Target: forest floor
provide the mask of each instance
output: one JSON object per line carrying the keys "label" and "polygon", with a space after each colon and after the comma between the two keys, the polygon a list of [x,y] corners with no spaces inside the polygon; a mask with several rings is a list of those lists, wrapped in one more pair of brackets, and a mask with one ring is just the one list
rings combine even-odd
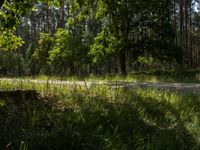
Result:
{"label": "forest floor", "polygon": [[61,150],[84,149],[92,150],[94,149],[99,150],[103,149],[108,150],[112,149],[121,150],[129,149],[144,150],[162,150],[166,149],[173,150],[200,150],[200,94],[200,83],[164,82],[122,81],[102,80],[80,81],[71,81],[32,79],[0,78],[0,105],[0,149],[39,150],[43,149],[52,150],[57,149]]}
{"label": "forest floor", "polygon": [[[177,83],[133,83],[113,82],[104,84],[103,82],[93,86],[89,82],[44,81],[30,80],[2,79],[0,82],[0,89],[7,93],[0,93],[0,149],[4,150],[8,149],[31,150],[58,150],[76,150],[81,149],[86,150],[108,150],[112,149],[119,150],[133,149],[138,150],[162,150],[166,149],[173,150],[200,150],[200,96],[189,92],[177,92],[174,90],[166,90],[147,87],[153,87],[190,90],[199,89],[200,85],[196,84]],[[22,94],[26,91],[21,91],[22,95],[18,94],[16,90],[37,90],[37,94]],[[90,84],[90,88],[83,85]],[[68,87],[67,84],[73,84]],[[6,94],[11,92],[11,95]]]}

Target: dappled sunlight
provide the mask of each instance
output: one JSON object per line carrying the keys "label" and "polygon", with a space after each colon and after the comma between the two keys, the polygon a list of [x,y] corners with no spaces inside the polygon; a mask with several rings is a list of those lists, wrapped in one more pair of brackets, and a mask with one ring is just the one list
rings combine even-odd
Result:
{"label": "dappled sunlight", "polygon": [[107,87],[95,86],[89,89],[82,88],[74,86],[67,90],[56,94],[50,94],[46,96],[39,96],[38,99],[20,99],[20,103],[14,103],[15,99],[9,100],[9,96],[4,98],[6,103],[0,106],[1,115],[0,120],[1,123],[0,128],[2,134],[0,142],[1,149],[10,143],[10,148],[18,148],[23,140],[30,149],[134,149],[162,149],[167,146],[171,149],[185,149],[200,148],[200,143],[199,139],[200,135],[199,128],[200,122],[199,109],[200,105],[199,96],[190,93],[172,92],[164,90],[152,89],[130,89],[126,90],[121,88],[117,89],[111,89]]}
{"label": "dappled sunlight", "polygon": [[196,0],[111,0],[17,0],[0,0],[0,150],[200,150],[200,43],[200,2]]}

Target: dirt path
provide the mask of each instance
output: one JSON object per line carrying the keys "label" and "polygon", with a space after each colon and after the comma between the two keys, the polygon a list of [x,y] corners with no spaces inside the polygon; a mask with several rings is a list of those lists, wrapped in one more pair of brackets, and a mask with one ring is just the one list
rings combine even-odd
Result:
{"label": "dirt path", "polygon": [[200,84],[194,83],[162,83],[144,82],[138,82],[134,83],[132,82],[114,81],[107,82],[105,81],[70,81],[52,80],[43,80],[25,79],[20,79],[4,78],[0,78],[0,81],[11,82],[30,83],[47,84],[53,84],[66,86],[75,85],[91,87],[93,85],[106,85],[113,88],[146,88],[150,87],[162,89],[179,90],[191,91],[196,93],[200,93]]}
{"label": "dirt path", "polygon": [[131,82],[127,83],[121,83],[117,82],[119,83],[111,83],[107,85],[114,87],[131,88],[149,88],[149,87],[161,89],[166,89],[176,91],[188,91],[193,92],[198,94],[199,93],[200,95],[200,84],[194,83],[155,83],[151,82],[129,83]]}

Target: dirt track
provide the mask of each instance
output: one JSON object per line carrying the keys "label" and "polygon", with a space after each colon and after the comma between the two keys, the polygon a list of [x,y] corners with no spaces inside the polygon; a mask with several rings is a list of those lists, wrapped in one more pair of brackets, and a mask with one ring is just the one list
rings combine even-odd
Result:
{"label": "dirt track", "polygon": [[74,85],[85,86],[89,87],[93,85],[106,85],[113,88],[146,88],[150,87],[162,89],[179,90],[191,91],[196,93],[200,93],[200,84],[194,83],[162,83],[144,82],[132,82],[114,81],[107,82],[105,81],[70,81],[52,80],[43,80],[25,79],[18,79],[4,78],[0,78],[0,81],[11,82],[30,83],[47,84],[53,84],[67,86]]}

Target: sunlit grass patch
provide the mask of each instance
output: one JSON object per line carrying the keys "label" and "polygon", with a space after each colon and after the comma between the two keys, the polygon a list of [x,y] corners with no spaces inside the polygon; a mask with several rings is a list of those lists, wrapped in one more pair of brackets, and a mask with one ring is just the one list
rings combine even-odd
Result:
{"label": "sunlit grass patch", "polygon": [[[178,92],[170,90],[161,90],[153,88],[139,88],[135,89],[129,88],[114,88],[103,85],[80,86],[76,84],[68,86],[59,84],[39,83],[31,83],[27,82],[23,83],[17,81],[12,83],[0,82],[0,88],[6,90],[12,90],[16,89],[27,90],[36,90],[43,95],[37,100],[21,100],[20,104],[12,103],[5,105],[1,111],[4,117],[0,118],[1,123],[0,130],[3,135],[11,135],[9,136],[1,136],[0,143],[0,148],[4,148],[7,143],[11,142],[13,147],[19,148],[21,141],[25,142],[29,149],[58,149],[62,150],[71,149],[114,149],[119,150],[123,149],[154,150],[162,150],[167,147],[169,150],[184,149],[200,149],[200,105],[199,96],[188,92]],[[6,131],[4,127],[10,128]]]}
{"label": "sunlit grass patch", "polygon": [[6,101],[2,99],[0,99],[0,107],[5,106],[6,105]]}
{"label": "sunlit grass patch", "polygon": [[199,71],[194,71],[174,70],[171,70],[167,71],[159,71],[155,72],[149,71],[139,72],[135,72],[127,74],[127,76],[122,76],[118,74],[112,74],[96,75],[76,76],[53,76],[41,75],[43,74],[36,76],[27,76],[21,77],[21,79],[25,79],[48,80],[53,80],[72,81],[93,81],[112,82],[116,81],[129,82],[176,82],[199,83],[200,79]]}

